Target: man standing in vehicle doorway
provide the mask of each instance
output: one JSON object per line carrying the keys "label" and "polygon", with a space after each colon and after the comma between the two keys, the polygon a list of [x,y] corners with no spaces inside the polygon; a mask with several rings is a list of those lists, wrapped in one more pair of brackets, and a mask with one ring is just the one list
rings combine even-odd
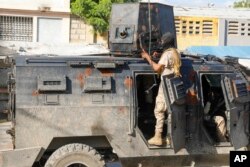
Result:
{"label": "man standing in vehicle doorway", "polygon": [[[161,146],[163,143],[162,138],[162,134],[165,117],[165,112],[167,112],[167,107],[164,96],[163,89],[162,76],[167,76],[167,78],[171,78],[176,76],[180,76],[180,68],[181,64],[180,55],[177,51],[175,47],[175,40],[174,36],[170,33],[169,32],[165,34],[164,34],[161,39],[161,43],[163,50],[163,52],[160,59],[158,63],[155,63],[151,58],[149,54],[143,50],[141,54],[142,57],[145,58],[152,67],[154,71],[160,74],[161,74],[161,81],[156,99],[154,113],[156,118],[155,133],[154,137],[153,137],[147,141],[150,145],[154,145]],[[170,143],[169,139],[166,140],[167,144],[171,144]]]}

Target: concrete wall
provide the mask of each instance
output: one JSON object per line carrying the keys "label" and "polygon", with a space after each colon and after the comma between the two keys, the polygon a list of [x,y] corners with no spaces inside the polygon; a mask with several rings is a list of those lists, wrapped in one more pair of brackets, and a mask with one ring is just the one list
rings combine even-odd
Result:
{"label": "concrete wall", "polygon": [[1,3],[0,8],[13,9],[31,10],[37,10],[42,7],[50,7],[51,12],[52,11],[69,12],[70,12],[70,0],[1,0],[0,3]]}
{"label": "concrete wall", "polygon": [[225,45],[230,46],[249,46],[250,44],[250,19],[225,19],[225,33],[224,33],[226,36],[225,41]]}
{"label": "concrete wall", "polygon": [[70,42],[75,43],[93,43],[94,39],[93,32],[93,28],[84,22],[85,21],[76,16],[72,15],[71,14],[70,25]]}
{"label": "concrete wall", "polygon": [[[61,20],[60,27],[61,25],[60,32],[60,42],[58,43],[69,43],[69,41],[70,35],[69,37],[70,29],[70,0],[1,0],[0,11],[0,15],[5,17],[10,16],[31,17],[33,22],[33,31],[32,42],[39,42],[38,35],[41,30],[39,30],[39,19],[48,19]],[[57,38],[56,34],[52,35],[51,34],[45,42],[43,39],[42,43],[51,43],[55,42],[54,38]],[[43,28],[43,32],[44,30],[45,32],[47,27],[47,31],[57,31],[56,27],[52,27],[54,26],[48,24],[48,26]],[[19,42],[17,41],[9,41],[14,43]],[[43,11],[43,7],[49,7],[44,10]],[[23,41],[26,42],[28,41]]]}
{"label": "concrete wall", "polygon": [[[94,43],[94,37],[93,30],[92,26],[88,25],[83,19],[81,19],[77,16],[71,15],[70,22],[70,42],[73,43]],[[103,35],[98,34],[97,37],[97,41],[95,42],[99,43],[106,45],[107,45],[108,38],[108,34],[107,33],[105,34],[101,34]]]}

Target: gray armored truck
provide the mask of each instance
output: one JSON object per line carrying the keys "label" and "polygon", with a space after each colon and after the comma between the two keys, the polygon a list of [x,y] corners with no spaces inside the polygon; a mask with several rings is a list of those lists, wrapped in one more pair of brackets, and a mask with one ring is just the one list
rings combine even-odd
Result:
{"label": "gray armored truck", "polygon": [[[157,52],[162,52],[159,42],[164,33],[169,32],[175,35],[173,8],[171,6],[155,3],[133,3],[129,4],[113,4],[109,36],[110,54],[99,54],[72,56],[68,55],[62,56],[50,55],[18,56],[2,61],[0,71],[1,75],[0,146],[0,167],[25,167],[29,166],[64,167],[94,167],[113,166],[119,164],[125,167],[144,166],[217,166],[229,164],[229,154],[230,150],[247,149],[249,142],[249,71],[243,71],[236,59],[228,57],[225,61],[212,56],[199,56],[182,54],[181,77],[170,79],[163,77],[165,99],[168,106],[168,114],[164,123],[163,141],[169,136],[171,142],[170,146],[166,142],[161,146],[148,145],[147,140],[154,135],[155,118],[154,114],[155,100],[161,79],[158,74],[154,72],[149,64],[141,58],[140,54],[143,49],[150,53]],[[219,136],[215,123],[212,118],[217,114],[218,109],[226,124],[226,134],[222,140]],[[206,111],[206,105],[211,97],[211,91],[216,92],[218,98],[223,99],[220,104],[210,103],[212,111]],[[154,57],[154,62],[158,61],[160,57]]]}

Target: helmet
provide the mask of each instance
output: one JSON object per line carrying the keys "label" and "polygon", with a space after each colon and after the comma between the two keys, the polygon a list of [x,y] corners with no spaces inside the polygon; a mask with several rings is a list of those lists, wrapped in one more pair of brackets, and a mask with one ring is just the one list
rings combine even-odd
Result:
{"label": "helmet", "polygon": [[168,32],[164,34],[163,35],[161,38],[161,43],[162,47],[164,50],[172,47],[175,47],[175,39],[172,33]]}

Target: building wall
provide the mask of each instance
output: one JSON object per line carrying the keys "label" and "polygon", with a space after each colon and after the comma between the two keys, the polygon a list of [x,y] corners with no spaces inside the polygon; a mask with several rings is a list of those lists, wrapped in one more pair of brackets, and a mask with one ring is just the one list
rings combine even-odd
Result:
{"label": "building wall", "polygon": [[175,16],[175,22],[177,37],[177,45],[180,50],[185,50],[187,47],[192,46],[215,46],[219,44],[218,25],[218,19],[214,18],[204,17],[197,17],[179,16]]}
{"label": "building wall", "polygon": [[231,46],[249,46],[250,42],[250,20],[248,19],[224,19],[225,23],[225,32],[222,34],[225,34],[226,37],[224,41],[224,45]]}
{"label": "building wall", "polygon": [[72,15],[71,14],[70,25],[70,42],[75,43],[92,43],[93,41],[93,31],[92,27],[85,23],[83,20],[76,16]]}
{"label": "building wall", "polygon": [[[69,43],[70,21],[70,0],[21,0],[23,1],[15,0],[1,0],[0,13],[0,27],[1,31],[0,36],[0,42],[6,41],[15,42],[30,42],[53,43]],[[44,40],[40,41],[38,37],[42,31],[47,31],[50,35]],[[53,27],[54,23],[50,21],[54,19],[56,21],[60,20],[60,27],[58,32],[58,27],[54,26]],[[43,20],[47,21],[48,24],[42,27],[38,20]],[[60,40],[53,40],[58,38],[58,34],[60,35]],[[27,39],[27,33],[29,37]],[[30,31],[30,26],[32,28]],[[52,33],[56,31],[57,33]]]}
{"label": "building wall", "polygon": [[107,45],[107,34],[101,34],[103,35],[98,34],[97,37],[96,42],[94,39],[93,29],[92,26],[89,25],[82,19],[77,16],[73,15],[71,15],[70,22],[70,42],[73,43],[93,43],[95,42],[100,43],[106,45]]}
{"label": "building wall", "polygon": [[40,8],[45,7],[50,7],[50,10],[53,11],[70,12],[70,0],[1,0],[1,3],[0,8],[9,9],[14,9],[31,10],[40,10]]}

